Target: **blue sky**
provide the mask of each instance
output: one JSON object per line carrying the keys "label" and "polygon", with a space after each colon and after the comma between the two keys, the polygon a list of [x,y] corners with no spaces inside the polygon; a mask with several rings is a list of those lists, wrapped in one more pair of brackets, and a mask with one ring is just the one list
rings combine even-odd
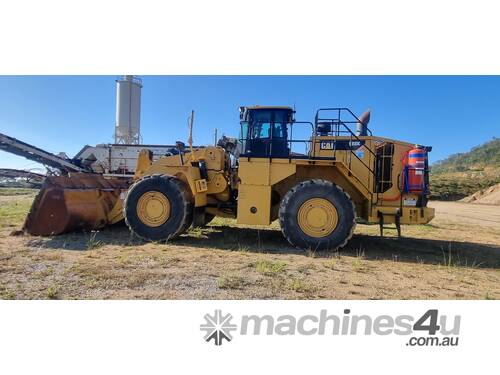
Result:
{"label": "blue sky", "polygon": [[[466,151],[500,134],[500,77],[474,76],[140,76],[143,80],[141,130],[144,143],[157,144],[170,144],[177,140],[187,140],[186,120],[192,108],[196,111],[194,138],[196,144],[212,143],[214,127],[224,134],[237,136],[239,128],[238,106],[243,105],[295,105],[297,120],[312,121],[317,107],[347,106],[360,115],[367,107],[372,109],[370,127],[376,135],[432,146],[431,161],[436,161],[454,153]],[[72,157],[86,144],[108,143],[113,141],[115,114],[115,76],[0,76],[0,132],[54,152],[64,151]],[[0,151],[0,168],[31,168],[39,166],[31,161]]]}

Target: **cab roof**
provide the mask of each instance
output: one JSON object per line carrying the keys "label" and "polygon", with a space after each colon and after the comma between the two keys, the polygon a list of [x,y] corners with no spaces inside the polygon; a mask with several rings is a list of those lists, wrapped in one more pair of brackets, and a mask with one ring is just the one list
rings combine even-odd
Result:
{"label": "cab roof", "polygon": [[280,109],[293,110],[293,108],[288,106],[264,106],[257,105],[253,106],[248,106],[245,108],[252,110],[269,109]]}

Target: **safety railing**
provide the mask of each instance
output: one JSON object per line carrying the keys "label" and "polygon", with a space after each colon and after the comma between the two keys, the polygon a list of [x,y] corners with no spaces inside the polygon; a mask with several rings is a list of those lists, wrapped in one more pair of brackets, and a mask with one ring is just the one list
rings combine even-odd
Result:
{"label": "safety railing", "polygon": [[[269,124],[269,128],[265,137],[262,133],[254,137],[244,137],[247,131],[245,122],[241,122],[241,129],[239,141],[242,146],[242,152],[239,156],[248,157],[265,157],[276,158],[277,153],[286,158],[315,158],[315,150],[312,143],[311,134],[314,134],[314,123],[305,121],[296,121],[284,123],[279,123],[280,127],[285,126],[287,135],[286,139],[282,136],[274,135],[274,130],[269,122],[252,122],[253,129],[260,129],[264,125]],[[294,130],[297,126],[308,125],[307,138],[294,138]],[[264,145],[264,152],[255,153],[257,151],[248,149],[248,142],[258,142]],[[288,151],[283,155],[277,152],[277,144],[287,144]],[[294,152],[294,146],[298,144],[304,144],[304,148],[305,154]],[[272,149],[274,145],[275,150]]]}
{"label": "safety railing", "polygon": [[[342,142],[346,141],[346,136],[350,146],[356,142],[362,145],[362,140],[349,128],[348,123],[355,123],[356,121],[345,122],[342,120],[334,119],[335,130],[319,133],[318,130],[318,122],[333,121],[331,119],[317,117],[319,112],[327,109],[322,109],[316,114],[315,124],[305,121],[296,121],[284,123],[278,123],[281,128],[284,124],[287,129],[287,137],[286,142],[288,146],[289,154],[284,157],[293,158],[299,157],[312,158],[316,158],[316,145],[322,141],[317,139],[318,136],[331,136],[335,138],[330,141],[334,145],[332,146],[333,156],[324,158],[336,160],[337,156],[337,137],[342,137]],[[259,134],[254,137],[244,137],[241,135],[246,135],[248,123],[242,121],[239,141],[243,147],[241,156],[251,156],[255,154],[255,150],[247,150],[247,142],[259,142],[265,145],[265,152],[258,155],[262,157],[273,157],[274,154],[272,148],[280,141],[284,141],[284,137],[274,135],[275,129],[272,123],[262,121],[252,123],[253,131],[257,130],[260,134],[264,125],[268,126],[266,135]],[[308,138],[294,138],[294,130],[297,125],[307,125],[311,128],[308,132]],[[356,154],[353,149],[349,147],[350,155],[348,163],[350,169],[352,161],[352,155],[356,158],[373,174],[374,170],[360,158]],[[302,143],[306,145],[304,154],[294,155],[293,148],[293,144]],[[375,153],[370,148],[365,149],[376,159]],[[346,109],[355,119],[359,120],[350,110]]]}
{"label": "safety railing", "polygon": [[[351,130],[350,125],[357,125],[363,123],[350,109],[341,107],[336,107],[334,108],[322,108],[317,110],[315,117],[315,134],[319,136],[348,137],[350,145],[354,141],[362,143],[362,140]],[[349,154],[348,165],[351,170],[353,156],[361,162],[373,176],[375,173],[374,169],[360,158],[358,156],[353,149],[349,148],[350,152]],[[370,148],[366,147],[366,149],[371,156],[376,160],[376,155]],[[333,140],[333,154],[336,158],[336,147],[337,143]],[[371,136],[372,134],[371,130],[364,124],[367,134]]]}
{"label": "safety railing", "polygon": [[[349,127],[349,125],[353,125],[362,124],[362,122],[349,108],[341,107],[334,107],[332,108],[322,108],[318,109],[315,116],[315,120],[314,124],[316,129],[323,123],[333,125],[329,135],[338,136],[350,133],[354,135],[352,131]],[[366,128],[367,134],[371,136],[372,134],[371,130],[368,127],[366,123],[364,126]]]}

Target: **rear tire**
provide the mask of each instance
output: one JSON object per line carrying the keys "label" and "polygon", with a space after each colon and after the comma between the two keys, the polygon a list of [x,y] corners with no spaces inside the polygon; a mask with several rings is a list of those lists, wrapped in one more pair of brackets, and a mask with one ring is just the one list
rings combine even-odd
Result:
{"label": "rear tire", "polygon": [[339,187],[328,180],[315,179],[302,182],[290,189],[283,199],[280,205],[279,218],[282,232],[285,237],[293,246],[314,251],[319,250],[335,250],[345,246],[354,233],[356,213],[354,205],[348,194]]}
{"label": "rear tire", "polygon": [[147,241],[166,241],[174,238],[185,232],[192,223],[193,217],[193,206],[188,189],[185,184],[176,177],[165,175],[151,175],[143,178],[132,185],[127,194],[124,204],[124,215],[126,224],[135,235]]}

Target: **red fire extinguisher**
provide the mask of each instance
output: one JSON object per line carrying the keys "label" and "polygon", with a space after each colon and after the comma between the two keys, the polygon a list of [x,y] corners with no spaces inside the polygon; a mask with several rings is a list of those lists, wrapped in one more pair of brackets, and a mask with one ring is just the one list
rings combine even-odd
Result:
{"label": "red fire extinguisher", "polygon": [[405,175],[404,192],[409,193],[418,193],[420,194],[428,192],[427,191],[426,181],[425,176],[428,163],[427,157],[428,158],[426,149],[421,147],[416,146],[414,149],[409,150],[406,158]]}

